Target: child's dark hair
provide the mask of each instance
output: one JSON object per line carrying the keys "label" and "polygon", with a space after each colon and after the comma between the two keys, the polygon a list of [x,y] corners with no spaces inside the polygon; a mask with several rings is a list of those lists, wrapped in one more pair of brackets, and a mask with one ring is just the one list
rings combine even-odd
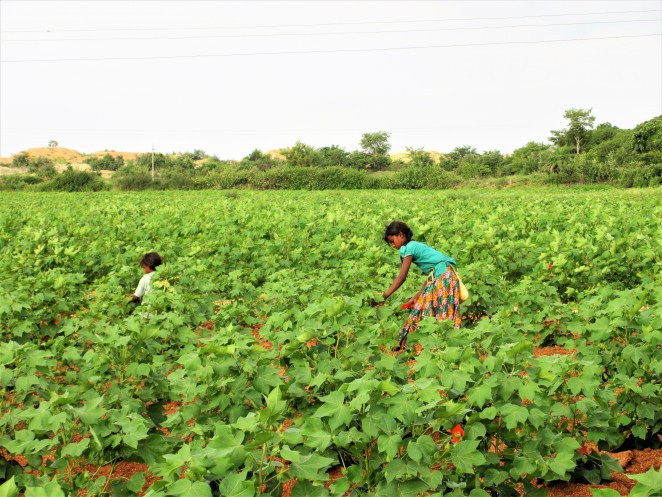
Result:
{"label": "child's dark hair", "polygon": [[413,239],[413,232],[406,223],[399,221],[392,221],[386,228],[383,236],[383,240],[388,244],[389,243],[388,236],[396,236],[401,232],[405,237],[408,243]]}
{"label": "child's dark hair", "polygon": [[151,252],[144,254],[139,263],[141,266],[145,266],[153,270],[155,270],[157,266],[162,265],[163,261],[160,255],[156,252]]}

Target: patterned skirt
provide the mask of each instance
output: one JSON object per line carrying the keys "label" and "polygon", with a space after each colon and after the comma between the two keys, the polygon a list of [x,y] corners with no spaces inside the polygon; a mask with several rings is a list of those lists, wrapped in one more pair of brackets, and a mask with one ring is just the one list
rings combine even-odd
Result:
{"label": "patterned skirt", "polygon": [[402,347],[406,345],[406,338],[408,334],[416,330],[420,321],[426,317],[433,316],[438,320],[451,320],[455,328],[460,328],[461,322],[459,290],[459,282],[456,274],[449,265],[446,271],[441,276],[435,277],[431,274],[427,279],[422,293],[415,303],[407,321],[400,333]]}

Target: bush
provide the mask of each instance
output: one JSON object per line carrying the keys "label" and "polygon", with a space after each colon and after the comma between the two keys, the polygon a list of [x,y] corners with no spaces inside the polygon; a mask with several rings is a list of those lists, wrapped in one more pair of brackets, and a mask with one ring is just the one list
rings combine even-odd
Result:
{"label": "bush", "polygon": [[633,187],[637,188],[646,187],[654,187],[662,184],[662,162],[661,164],[633,166],[624,168],[619,170],[616,182],[620,185],[626,187]]}
{"label": "bush", "polygon": [[397,174],[389,180],[393,188],[406,189],[447,189],[452,187],[459,182],[457,176],[444,170],[438,166],[428,166],[424,167],[408,167]]}
{"label": "bush", "polygon": [[77,171],[70,168],[50,181],[42,184],[40,190],[45,191],[84,192],[100,191],[108,189],[107,185],[101,177],[96,173],[81,171]]}
{"label": "bush", "polygon": [[27,152],[23,152],[13,156],[12,161],[12,166],[19,168],[28,168],[30,164],[30,157]]}
{"label": "bush", "polygon": [[193,179],[197,189],[226,189],[254,187],[261,182],[259,180],[260,172],[254,168],[228,168],[220,171],[212,173],[206,176],[203,176]]}
{"label": "bush", "polygon": [[48,177],[54,177],[57,173],[54,166],[54,162],[50,159],[45,157],[39,157],[29,160],[28,172],[33,173],[37,173],[43,176]]}
{"label": "bush", "polygon": [[107,170],[116,171],[124,165],[124,160],[122,156],[113,157],[111,154],[107,153],[101,157],[89,157],[85,159],[85,163],[87,163],[94,171],[101,170]]}
{"label": "bush", "polygon": [[150,174],[145,172],[127,172],[117,175],[113,178],[116,188],[122,191],[132,191],[155,190],[163,190],[164,186],[159,178],[156,178],[153,182]]}
{"label": "bush", "polygon": [[0,190],[5,191],[18,191],[26,189],[26,187],[42,183],[43,179],[39,177],[31,175],[14,174],[12,175],[0,176]]}
{"label": "bush", "polygon": [[197,184],[194,179],[195,175],[190,173],[175,171],[170,171],[162,175],[161,180],[165,189],[174,190],[192,190],[197,189]]}

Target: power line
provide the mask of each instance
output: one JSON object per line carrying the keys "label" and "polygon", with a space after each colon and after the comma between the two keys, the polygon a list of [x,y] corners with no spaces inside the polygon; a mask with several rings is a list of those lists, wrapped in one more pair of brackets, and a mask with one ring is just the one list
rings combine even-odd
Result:
{"label": "power line", "polygon": [[152,37],[95,38],[28,39],[20,40],[2,40],[3,43],[16,42],[54,42],[87,41],[130,41],[143,40],[147,41],[160,40],[216,39],[221,38],[242,38],[265,37],[300,36],[352,35],[371,34],[387,34],[450,31],[481,30],[540,27],[550,27],[584,25],[609,24],[640,22],[660,22],[662,18],[653,19],[618,20],[606,21],[594,21],[567,23],[533,24],[490,26],[458,27],[403,30],[357,31],[310,33],[279,33],[257,34],[212,35],[192,36]]}
{"label": "power line", "polygon": [[529,15],[520,16],[488,17],[457,18],[439,19],[402,20],[392,21],[368,21],[298,24],[266,25],[242,26],[219,26],[197,27],[165,27],[143,28],[103,28],[40,30],[17,30],[1,31],[5,33],[40,33],[47,32],[51,33],[64,32],[86,32],[109,31],[153,31],[176,30],[201,30],[224,29],[252,29],[275,28],[308,27],[336,26],[345,25],[380,24],[417,23],[493,20],[523,19],[532,18],[561,17],[576,16],[601,15],[623,14],[657,12],[661,12],[661,9],[650,9],[648,10],[636,10],[601,12],[553,14]]}
{"label": "power line", "polygon": [[346,53],[379,52],[403,50],[434,49],[470,47],[535,44],[600,40],[627,39],[662,36],[662,33],[651,33],[651,34],[582,38],[557,39],[553,40],[513,41],[441,45],[394,47],[359,49],[342,49],[295,51],[238,53],[220,54],[180,55],[162,56],[126,57],[78,58],[46,59],[30,59],[0,60],[0,63],[51,62],[113,61],[124,60],[155,60],[178,59],[211,58],[257,56],[284,55],[319,54],[328,53]]}

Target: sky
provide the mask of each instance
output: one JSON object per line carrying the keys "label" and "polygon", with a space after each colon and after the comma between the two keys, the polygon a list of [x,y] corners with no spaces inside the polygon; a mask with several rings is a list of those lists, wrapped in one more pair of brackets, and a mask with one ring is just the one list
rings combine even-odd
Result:
{"label": "sky", "polygon": [[531,141],[549,143],[550,131],[566,128],[566,109],[591,109],[597,124],[608,123],[627,130],[662,113],[662,0],[410,1],[35,1],[0,0],[0,156],[7,157],[33,147],[46,147],[50,141],[86,154],[104,150],[169,153],[202,150],[221,159],[239,160],[257,149],[264,152],[294,146],[298,141],[315,148],[336,145],[348,151],[359,150],[363,133],[387,131],[392,153],[423,149],[444,152],[468,145],[480,152],[495,150],[507,154]]}

